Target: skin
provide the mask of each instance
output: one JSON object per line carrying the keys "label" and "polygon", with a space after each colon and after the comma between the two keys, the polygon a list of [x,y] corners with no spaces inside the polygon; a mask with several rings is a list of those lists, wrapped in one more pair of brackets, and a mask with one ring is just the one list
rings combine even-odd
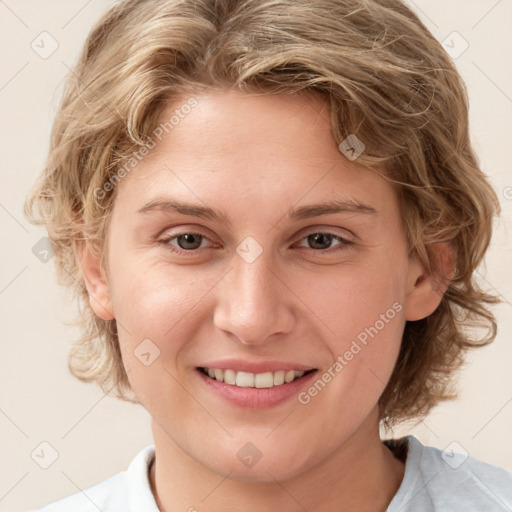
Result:
{"label": "skin", "polygon": [[[107,238],[107,274],[90,246],[84,244],[80,259],[93,310],[103,319],[117,319],[121,351],[132,389],[151,416],[156,455],[149,477],[161,511],[193,509],[213,511],[248,510],[385,511],[402,480],[405,468],[380,441],[377,403],[394,368],[405,322],[426,317],[437,308],[445,288],[433,285],[432,275],[408,251],[395,189],[379,174],[343,157],[334,141],[325,104],[320,99],[301,95],[256,96],[234,91],[215,91],[195,95],[198,104],[118,186]],[[207,361],[231,357],[254,361],[289,361],[326,371],[366,327],[372,326],[396,302],[402,310],[305,406],[294,397],[266,411],[237,407],[212,393],[198,377],[196,367]],[[288,209],[336,199],[359,202],[375,209],[376,213],[340,212],[294,221],[284,216]],[[169,197],[223,211],[230,222],[184,215],[163,208],[138,213],[149,201]],[[143,339],[151,339],[161,354],[147,367],[133,353]],[[251,264],[238,255],[235,249],[250,235],[264,250]],[[253,467],[246,467],[236,455],[250,441],[263,456]],[[195,255],[181,256],[170,250],[191,247],[175,236],[183,232],[204,235],[194,239]],[[352,242],[327,239],[314,246],[308,235],[328,232]],[[164,121],[189,98],[175,99],[161,115]],[[447,268],[446,252],[439,251],[438,264]]]}

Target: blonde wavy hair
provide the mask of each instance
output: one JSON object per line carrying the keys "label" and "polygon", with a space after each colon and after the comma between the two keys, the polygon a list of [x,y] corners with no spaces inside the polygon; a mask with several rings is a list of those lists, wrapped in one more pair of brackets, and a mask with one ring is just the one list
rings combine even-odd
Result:
{"label": "blonde wavy hair", "polygon": [[40,179],[27,199],[24,213],[34,224],[46,224],[61,282],[74,288],[80,305],[81,338],[72,346],[68,362],[72,373],[82,381],[95,381],[106,391],[115,390],[119,398],[134,401],[120,355],[116,322],[99,319],[91,310],[77,258],[78,245],[88,239],[102,252],[116,187],[104,187],[135,152],[147,143],[168,100],[197,90],[231,88],[267,94],[300,92],[320,95],[329,104],[333,136],[338,144],[353,133],[367,146],[357,162],[383,173],[399,188],[403,220],[409,246],[429,269],[429,244],[450,243],[457,255],[457,270],[435,312],[421,321],[407,322],[396,367],[380,401],[381,419],[388,425],[404,419],[424,417],[435,403],[455,396],[452,381],[467,349],[492,342],[496,334],[496,321],[488,306],[498,300],[478,287],[473,276],[491,240],[493,214],[499,212],[499,202],[480,167],[470,142],[468,122],[468,100],[465,85],[442,46],[401,0],[129,0],[115,3],[92,28],[77,64],[68,76],[65,92],[54,122],[48,159]]}

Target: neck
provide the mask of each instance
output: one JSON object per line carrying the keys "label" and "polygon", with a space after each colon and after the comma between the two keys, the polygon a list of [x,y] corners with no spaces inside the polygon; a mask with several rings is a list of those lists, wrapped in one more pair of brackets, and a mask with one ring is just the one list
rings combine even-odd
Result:
{"label": "neck", "polygon": [[403,478],[405,467],[380,440],[377,417],[369,436],[368,428],[356,433],[326,459],[307,471],[287,480],[279,481],[272,479],[266,482],[237,481],[211,471],[182,451],[158,424],[152,423],[156,457],[150,471],[151,486],[160,512],[189,511],[207,509],[214,512],[219,511],[242,510],[249,512],[265,510],[295,511],[303,509],[330,512],[345,510],[357,510],[361,512],[384,512],[398,489]]}

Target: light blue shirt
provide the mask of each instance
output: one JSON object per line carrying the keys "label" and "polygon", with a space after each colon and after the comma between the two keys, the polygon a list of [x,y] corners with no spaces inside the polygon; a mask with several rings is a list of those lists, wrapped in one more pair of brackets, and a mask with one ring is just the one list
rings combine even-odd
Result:
{"label": "light blue shirt", "polygon": [[[389,506],[386,512],[512,512],[512,473],[502,469],[463,455],[443,452],[437,448],[425,446],[412,436],[407,436],[408,452],[404,477],[400,487]],[[90,488],[43,507],[39,512],[127,512],[159,512],[150,486],[149,469],[154,457],[154,446],[149,446],[138,453],[126,470]]]}

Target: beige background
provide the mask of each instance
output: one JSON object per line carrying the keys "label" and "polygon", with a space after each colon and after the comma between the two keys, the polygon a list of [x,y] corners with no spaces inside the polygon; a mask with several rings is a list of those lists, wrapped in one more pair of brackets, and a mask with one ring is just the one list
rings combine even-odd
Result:
{"label": "beige background", "polygon": [[[0,84],[0,107],[2,111],[0,217],[2,247],[0,283],[1,333],[0,381],[1,391],[0,414],[1,447],[0,490],[0,511],[23,511],[83,489],[124,469],[138,451],[151,442],[148,414],[140,408],[103,395],[96,387],[75,381],[68,373],[66,355],[76,331],[63,323],[74,311],[66,291],[56,286],[53,262],[43,263],[32,254],[32,248],[46,233],[28,224],[21,214],[23,198],[44,163],[51,124],[63,77],[73,63],[92,24],[110,3],[105,0],[31,1],[0,0],[2,58]],[[426,421],[413,428],[401,428],[396,435],[411,432],[424,442],[444,449],[454,441],[472,456],[512,469],[512,341],[511,217],[512,209],[511,137],[512,129],[512,33],[509,26],[512,15],[512,0],[416,0],[410,3],[440,42],[456,30],[470,45],[455,61],[468,85],[470,95],[473,142],[504,207],[487,260],[487,268],[480,268],[480,281],[500,294],[504,302],[496,308],[500,329],[494,345],[474,353],[460,380],[460,400],[439,407]],[[45,30],[59,43],[56,52],[43,59],[30,46],[46,37],[45,50],[51,49],[50,36],[38,36]],[[30,457],[34,449],[39,463],[51,462],[52,449],[39,444],[44,441],[50,444],[59,456],[48,469],[43,469]],[[450,36],[454,50],[461,50],[463,42]]]}

